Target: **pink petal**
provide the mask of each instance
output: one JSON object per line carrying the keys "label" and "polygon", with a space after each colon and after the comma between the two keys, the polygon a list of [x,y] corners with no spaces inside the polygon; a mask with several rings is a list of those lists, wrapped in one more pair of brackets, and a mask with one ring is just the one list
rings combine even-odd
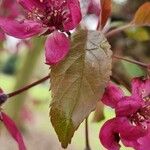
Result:
{"label": "pink petal", "polygon": [[139,147],[140,146],[138,142],[136,141],[138,140],[131,140],[133,141],[129,140],[125,140],[122,138],[121,140],[123,144],[127,147],[131,147],[135,149],[136,150],[140,150]]}
{"label": "pink petal", "polygon": [[64,59],[64,57],[68,54],[69,50],[70,42],[68,38],[67,39],[66,35],[57,31],[54,32],[48,37],[46,41],[45,48],[46,64],[50,65],[54,65],[58,63],[59,62]]}
{"label": "pink petal", "polygon": [[137,150],[149,150],[150,148],[150,133],[146,136],[142,137],[137,140],[139,144],[139,149]]}
{"label": "pink petal", "polygon": [[139,100],[137,99],[143,100],[145,98],[149,97],[150,93],[150,79],[145,79],[145,80],[141,78],[134,78],[132,81],[132,96],[136,98],[135,99]]}
{"label": "pink petal", "polygon": [[14,37],[22,39],[28,38],[40,33],[42,33],[43,29],[42,24],[40,24],[36,22],[28,20],[20,21],[20,22],[15,20],[0,18],[0,28],[7,34]]}
{"label": "pink petal", "polygon": [[17,0],[18,2],[19,3],[26,9],[29,11],[33,11],[34,8],[37,8],[41,10],[44,8],[44,4],[41,2],[39,1],[41,0]]}
{"label": "pink petal", "polygon": [[3,31],[0,30],[0,41],[4,41],[6,38],[6,37]]}
{"label": "pink petal", "polygon": [[100,1],[98,0],[90,0],[87,12],[89,14],[94,14],[99,17],[101,10],[100,5]]}
{"label": "pink petal", "polygon": [[26,150],[25,144],[24,143],[23,138],[20,132],[17,128],[15,124],[12,119],[8,117],[5,113],[1,112],[1,119],[3,122],[5,126],[11,135],[16,141],[18,143],[19,149],[20,150]]}
{"label": "pink petal", "polygon": [[109,150],[118,150],[120,149],[119,140],[120,140],[118,130],[117,132],[117,128],[116,119],[114,118],[112,119],[107,121],[102,127],[100,131],[99,137],[101,142],[103,146]]}
{"label": "pink petal", "polygon": [[137,126],[131,124],[128,118],[124,117],[118,117],[119,119],[118,118],[118,123],[117,127],[118,125],[118,130],[122,139],[129,141],[137,140],[137,139],[146,135],[148,131],[149,130],[142,128],[144,127],[139,126],[135,125]]}
{"label": "pink petal", "polygon": [[[118,143],[119,142],[119,138],[126,146],[132,146],[130,147],[138,148],[140,143],[139,142],[139,141],[137,142],[138,139],[142,137],[144,138],[147,135],[148,131],[148,130],[141,128],[143,127],[132,125],[128,119],[129,118],[123,117],[117,117],[107,121],[103,126],[101,129],[100,134],[100,139],[103,146],[109,150],[118,150],[120,146]],[[139,150],[141,149],[137,149],[135,150]],[[144,150],[143,148],[142,150]]]}
{"label": "pink petal", "polygon": [[141,105],[140,101],[136,101],[136,100],[130,97],[123,97],[122,100],[117,103],[116,110],[116,115],[119,116],[127,116],[127,117],[135,113],[135,111],[136,113],[138,109],[141,108],[142,104]]}
{"label": "pink petal", "polygon": [[80,5],[78,0],[68,0],[67,3],[68,3],[68,7],[70,12],[70,16],[71,15],[68,21],[64,23],[64,28],[66,31],[74,29],[80,22],[82,18]]}
{"label": "pink petal", "polygon": [[107,105],[113,108],[115,108],[117,104],[121,99],[123,97],[123,93],[121,89],[114,84],[112,83],[108,83],[110,84],[106,87],[105,92],[102,99],[102,102]]}
{"label": "pink petal", "polygon": [[1,4],[1,14],[2,12],[1,16],[6,16],[10,18],[16,18],[19,14],[20,16],[20,11],[21,13],[20,8],[17,2],[15,1],[17,0],[3,0]]}

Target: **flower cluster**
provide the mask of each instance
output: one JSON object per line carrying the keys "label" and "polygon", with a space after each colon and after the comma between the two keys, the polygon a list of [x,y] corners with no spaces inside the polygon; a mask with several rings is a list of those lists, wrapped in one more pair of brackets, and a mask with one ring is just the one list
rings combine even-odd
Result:
{"label": "flower cluster", "polygon": [[123,92],[117,86],[112,83],[109,84],[102,99],[102,102],[107,105],[115,109],[116,117],[107,121],[103,126],[101,129],[100,134],[100,138],[101,142],[105,148],[106,147],[109,150],[119,150],[120,148],[119,141],[121,140],[124,145],[128,147],[132,147],[136,150],[149,150],[150,144],[150,91],[150,79],[134,78],[132,81],[132,95],[130,96],[124,96]]}
{"label": "flower cluster", "polygon": [[46,63],[50,65],[54,65],[55,64],[62,60],[67,54],[69,50],[69,46],[70,44],[69,39],[64,32],[66,32],[66,33],[70,30],[74,29],[79,23],[81,19],[81,14],[79,2],[78,0],[18,0],[18,3],[25,9],[27,13],[26,18],[19,20],[14,19],[10,18],[5,18],[1,17],[0,20],[0,26],[3,31],[9,35],[17,38],[24,39],[37,35],[48,35],[45,45]]}

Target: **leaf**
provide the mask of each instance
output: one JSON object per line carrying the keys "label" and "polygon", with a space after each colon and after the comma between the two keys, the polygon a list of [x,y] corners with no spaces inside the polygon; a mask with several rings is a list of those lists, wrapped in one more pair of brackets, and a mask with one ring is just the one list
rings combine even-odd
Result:
{"label": "leaf", "polygon": [[74,35],[72,40],[70,52],[67,58],[62,62],[56,66],[52,66],[51,71],[51,79],[52,101],[50,115],[52,124],[56,132],[61,143],[63,148],[66,148],[71,141],[75,131],[84,120],[90,113],[90,112],[94,110],[98,101],[102,97],[106,85],[109,80],[111,72],[111,61],[112,61],[111,57],[112,53],[110,49],[110,46],[107,41],[101,33],[97,31],[86,31],[82,30]]}
{"label": "leaf", "polygon": [[105,25],[107,21],[111,14],[111,5],[112,1],[110,0],[101,0],[101,8],[102,10],[101,17],[100,21],[101,19],[101,27],[103,28]]}
{"label": "leaf", "polygon": [[148,41],[150,39],[150,35],[148,31],[147,29],[146,31],[146,29],[142,27],[137,27],[139,28],[130,28],[127,30],[125,32],[129,38],[131,38],[140,42]]}
{"label": "leaf", "polygon": [[140,7],[139,8],[135,14],[134,18],[132,22],[134,25],[138,25],[143,26],[141,25],[150,26],[150,2],[147,2],[145,3]]}

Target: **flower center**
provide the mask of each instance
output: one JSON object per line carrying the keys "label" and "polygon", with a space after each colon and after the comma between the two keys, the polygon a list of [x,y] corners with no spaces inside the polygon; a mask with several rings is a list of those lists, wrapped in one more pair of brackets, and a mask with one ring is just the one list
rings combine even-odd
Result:
{"label": "flower center", "polygon": [[143,100],[144,104],[142,108],[141,108],[135,113],[131,116],[130,115],[130,120],[132,124],[137,125],[141,125],[145,128],[147,128],[147,125],[145,124],[150,123],[150,95],[149,95],[145,97],[143,97]]}
{"label": "flower center", "polygon": [[60,1],[62,0],[57,1],[59,0],[50,0],[52,1],[47,0],[43,0],[41,1],[40,1],[43,6],[44,4],[44,10],[40,10],[39,8],[35,7],[34,7],[32,11],[28,13],[28,18],[34,20],[42,22],[43,26],[50,28],[50,30],[53,30],[58,29],[63,31],[63,24],[69,21],[71,17],[70,16],[70,12],[67,6],[67,2],[66,0]]}

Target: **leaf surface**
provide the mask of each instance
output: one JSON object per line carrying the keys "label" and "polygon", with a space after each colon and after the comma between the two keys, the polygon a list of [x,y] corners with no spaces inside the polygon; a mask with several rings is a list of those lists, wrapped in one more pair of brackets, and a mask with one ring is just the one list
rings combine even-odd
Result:
{"label": "leaf surface", "polygon": [[139,8],[135,14],[134,18],[132,22],[134,25],[139,25],[140,26],[145,25],[146,26],[150,26],[150,2],[147,2],[145,3],[141,6]]}
{"label": "leaf surface", "polygon": [[110,78],[111,72],[111,57],[112,53],[110,49],[110,46],[107,41],[102,34],[98,31],[87,31],[81,30],[73,35],[70,52],[67,58],[62,62],[56,66],[52,66],[51,71],[51,79],[52,101],[50,115],[52,124],[56,132],[61,143],[63,148],[66,148],[69,143],[70,143],[75,131],[83,121],[95,108],[98,101],[102,96],[105,88]]}

